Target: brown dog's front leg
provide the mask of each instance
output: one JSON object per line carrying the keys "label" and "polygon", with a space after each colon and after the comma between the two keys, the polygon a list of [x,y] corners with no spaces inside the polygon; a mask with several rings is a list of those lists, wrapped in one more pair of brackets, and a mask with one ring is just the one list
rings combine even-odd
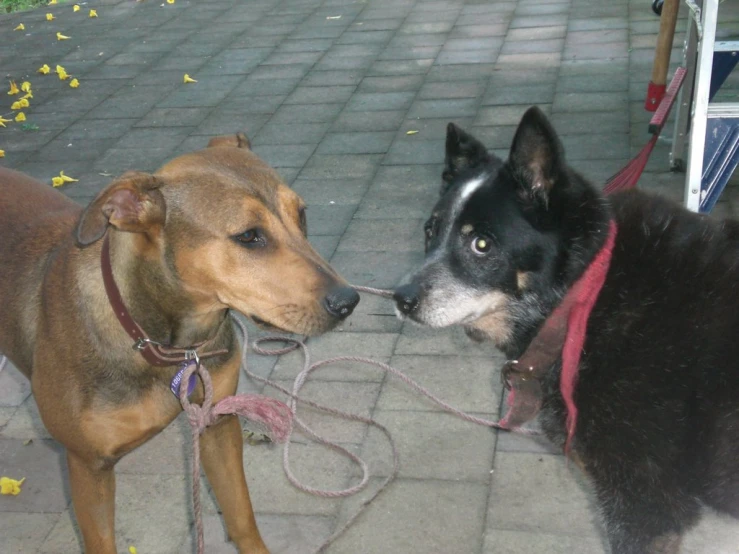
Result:
{"label": "brown dog's front leg", "polygon": [[206,475],[215,493],[216,498],[223,514],[229,538],[235,543],[242,554],[270,554],[262,540],[256,524],[243,468],[243,441],[240,423],[236,416],[224,416],[222,421],[209,428],[201,435],[200,442],[201,458]]}
{"label": "brown dog's front leg", "polygon": [[68,451],[67,458],[71,490],[75,516],[83,537],[85,552],[89,554],[116,554],[114,527],[115,499],[115,478],[112,466],[101,469]]}

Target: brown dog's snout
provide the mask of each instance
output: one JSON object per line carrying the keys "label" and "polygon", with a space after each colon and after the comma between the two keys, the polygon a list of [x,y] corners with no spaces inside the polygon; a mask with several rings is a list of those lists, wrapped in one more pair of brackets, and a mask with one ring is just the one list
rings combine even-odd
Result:
{"label": "brown dog's snout", "polygon": [[349,316],[360,301],[360,297],[356,290],[351,287],[343,286],[339,286],[331,289],[324,299],[324,306],[327,312],[333,316],[340,319],[344,319]]}

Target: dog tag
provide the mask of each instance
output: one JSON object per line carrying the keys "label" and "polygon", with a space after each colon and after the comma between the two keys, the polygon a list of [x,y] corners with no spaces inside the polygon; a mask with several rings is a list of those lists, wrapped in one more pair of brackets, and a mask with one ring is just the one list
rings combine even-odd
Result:
{"label": "dog tag", "polygon": [[[175,396],[175,397],[179,399],[180,384],[184,373],[188,366],[195,363],[193,360],[188,362],[182,362],[178,371],[173,378],[169,387]],[[188,385],[187,396],[189,397],[192,393],[197,382],[197,373],[193,373],[190,377]]]}

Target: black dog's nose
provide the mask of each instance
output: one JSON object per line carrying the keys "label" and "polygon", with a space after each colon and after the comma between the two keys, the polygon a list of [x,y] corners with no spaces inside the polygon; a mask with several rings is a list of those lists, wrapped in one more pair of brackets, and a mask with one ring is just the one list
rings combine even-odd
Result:
{"label": "black dog's nose", "polygon": [[393,297],[399,310],[404,314],[408,315],[417,309],[421,290],[418,285],[412,283],[398,287],[394,292]]}
{"label": "black dog's nose", "polygon": [[327,294],[324,300],[324,304],[326,309],[332,316],[343,319],[349,316],[360,301],[360,297],[356,290],[350,287],[335,287]]}

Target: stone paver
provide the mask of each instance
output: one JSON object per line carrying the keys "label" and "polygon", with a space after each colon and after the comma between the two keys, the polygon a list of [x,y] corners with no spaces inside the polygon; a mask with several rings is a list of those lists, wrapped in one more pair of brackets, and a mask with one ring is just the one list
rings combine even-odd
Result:
{"label": "stone paver", "polygon": [[[0,78],[33,82],[34,97],[25,115],[39,129],[24,131],[14,124],[0,130],[1,163],[47,182],[61,170],[79,179],[61,190],[85,204],[116,175],[130,169],[153,170],[172,156],[205,146],[212,135],[246,131],[257,153],[274,166],[307,202],[309,235],[316,248],[352,283],[383,287],[397,283],[423,256],[421,227],[438,196],[446,124],[451,120],[472,132],[500,156],[505,156],[522,113],[534,102],[550,115],[574,166],[598,183],[619,170],[646,142],[647,113],[642,109],[659,23],[646,0],[366,0],[178,0],[174,3],[92,0],[75,14],[68,3],[0,18]],[[319,371],[304,390],[306,397],[376,418],[393,432],[401,456],[400,477],[327,552],[337,553],[596,554],[608,551],[587,483],[545,440],[493,432],[451,417],[395,379],[346,361]],[[449,402],[482,417],[496,418],[503,403],[498,370],[504,359],[491,345],[472,344],[460,329],[442,331],[420,328],[397,320],[390,302],[366,296],[352,317],[331,334],[309,341],[313,360],[340,355],[368,356],[393,364]],[[80,551],[79,535],[72,517],[63,451],[44,430],[28,382],[11,365],[0,376],[0,474],[27,478],[20,497],[0,496],[0,552],[61,554]],[[246,446],[243,461],[262,533],[273,552],[303,554],[312,551],[346,520],[389,471],[389,448],[382,434],[362,424],[345,422],[305,409],[303,419],[367,460],[373,477],[367,489],[351,499],[319,499],[294,489],[283,476],[279,446]],[[134,544],[142,554],[194,553],[187,422],[183,418],[118,464],[118,551]],[[349,461],[297,435],[289,455],[294,472],[311,486],[336,489],[358,482],[359,472]],[[713,515],[687,536],[684,551],[689,554],[738,554],[739,525]],[[668,144],[656,146],[639,186],[681,199],[683,176],[667,171]],[[288,388],[302,367],[301,357],[295,352],[276,359],[251,356],[250,369]],[[207,552],[233,553],[213,499],[204,495]],[[739,4],[724,2],[718,37],[737,37]],[[74,90],[54,75],[38,76],[37,67],[63,65],[82,85]],[[732,188],[715,210],[724,216],[738,213],[739,197]],[[262,392],[263,386],[245,378],[239,385],[240,392]],[[9,116],[10,96],[0,96],[0,115]],[[739,75],[729,79],[730,92],[739,90]],[[183,84],[183,73],[189,73],[199,83]],[[86,17],[88,8],[98,9],[98,19]],[[678,34],[672,65],[680,58]],[[684,12],[678,23],[679,34],[686,28]],[[56,30],[72,38],[56,42]],[[22,21],[26,31],[12,31]]]}

